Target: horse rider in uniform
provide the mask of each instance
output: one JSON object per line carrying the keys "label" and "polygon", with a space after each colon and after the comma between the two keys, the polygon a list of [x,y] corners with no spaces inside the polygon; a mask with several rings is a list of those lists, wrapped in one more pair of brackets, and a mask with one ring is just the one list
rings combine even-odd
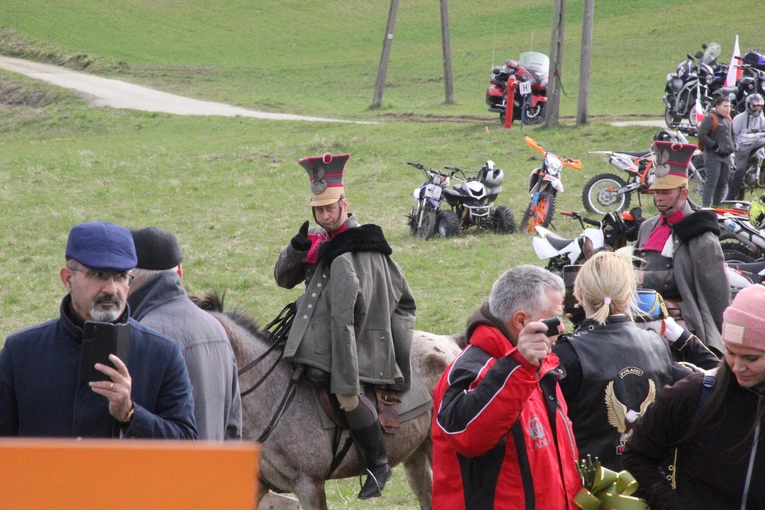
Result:
{"label": "horse rider in uniform", "polygon": [[656,140],[652,149],[655,160],[655,179],[650,189],[654,191],[654,204],[660,213],[642,223],[635,245],[635,254],[642,260],[635,273],[640,285],[657,291],[663,296],[671,315],[684,320],[688,330],[700,338],[705,345],[719,354],[723,352],[721,332],[723,311],[730,303],[730,288],[723,255],[718,238],[720,231],[716,214],[712,211],[693,211],[687,201],[689,191],[687,171],[688,164],[697,146]]}
{"label": "horse rider in uniform", "polygon": [[311,203],[313,217],[318,226],[310,228],[308,220],[282,250],[274,269],[275,280],[279,286],[290,289],[304,281],[307,289],[297,302],[297,311],[289,333],[284,353],[284,358],[306,367],[306,376],[310,381],[329,380],[330,392],[335,395],[347,419],[351,435],[362,452],[368,475],[358,497],[362,499],[379,496],[391,474],[384,443],[382,429],[374,403],[365,396],[362,384],[385,385],[396,391],[406,391],[411,385],[410,351],[415,319],[415,300],[400,268],[390,257],[392,251],[378,225],[360,225],[355,215],[349,212],[343,179],[344,168],[350,154],[326,155],[300,159],[299,164],[307,171],[311,185]]}

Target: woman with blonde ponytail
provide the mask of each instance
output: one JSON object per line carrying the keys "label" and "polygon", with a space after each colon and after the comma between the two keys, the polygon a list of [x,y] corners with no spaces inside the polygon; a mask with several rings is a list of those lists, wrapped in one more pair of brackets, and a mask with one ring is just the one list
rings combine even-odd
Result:
{"label": "woman with blonde ponytail", "polygon": [[668,345],[657,333],[637,328],[632,320],[636,283],[629,250],[617,252],[600,252],[583,264],[575,280],[574,294],[585,312],[586,318],[573,333],[559,337],[553,351],[560,359],[562,372],[559,383],[568,405],[568,413],[573,425],[580,456],[584,458],[588,455],[599,458],[603,466],[618,471],[622,469],[621,453],[635,423],[665,384],[672,383],[672,362]]}

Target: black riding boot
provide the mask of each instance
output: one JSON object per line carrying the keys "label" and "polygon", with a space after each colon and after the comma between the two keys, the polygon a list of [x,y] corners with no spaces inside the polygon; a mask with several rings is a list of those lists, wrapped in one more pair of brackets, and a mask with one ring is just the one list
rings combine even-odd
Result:
{"label": "black riding boot", "polygon": [[367,499],[380,496],[385,485],[390,478],[392,473],[388,463],[388,459],[386,454],[382,428],[379,422],[377,413],[371,401],[364,396],[360,394],[358,406],[351,411],[346,411],[345,414],[349,424],[350,432],[361,452],[364,464],[368,473],[367,478],[358,496],[359,499]]}
{"label": "black riding boot", "polygon": [[367,499],[380,496],[385,485],[392,475],[392,471],[388,464],[388,460],[385,447],[382,428],[379,422],[375,422],[367,428],[356,430],[351,429],[350,432],[363,452],[363,458],[368,474],[365,482],[358,496],[359,499]]}

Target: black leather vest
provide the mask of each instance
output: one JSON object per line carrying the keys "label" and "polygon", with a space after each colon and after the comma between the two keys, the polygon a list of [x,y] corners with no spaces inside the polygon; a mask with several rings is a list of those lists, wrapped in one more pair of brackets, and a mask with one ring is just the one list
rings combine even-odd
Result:
{"label": "black leather vest", "polygon": [[568,403],[568,414],[573,423],[580,459],[590,455],[598,457],[604,467],[618,471],[622,469],[621,454],[634,424],[665,384],[671,383],[671,360],[668,344],[654,332],[639,329],[624,315],[609,316],[607,323],[602,326],[591,320],[586,320],[577,331],[568,337],[581,363],[583,375],[582,385],[573,402]]}

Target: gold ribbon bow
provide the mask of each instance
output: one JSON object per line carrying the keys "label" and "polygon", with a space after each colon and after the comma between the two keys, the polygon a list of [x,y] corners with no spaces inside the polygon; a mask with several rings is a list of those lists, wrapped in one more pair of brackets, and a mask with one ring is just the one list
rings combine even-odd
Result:
{"label": "gold ribbon bow", "polygon": [[622,471],[618,473],[601,466],[598,459],[593,460],[589,455],[586,459],[579,461],[577,465],[584,486],[574,498],[574,502],[583,510],[646,510],[647,505],[643,500],[630,496],[638,489],[638,483],[628,471]]}

